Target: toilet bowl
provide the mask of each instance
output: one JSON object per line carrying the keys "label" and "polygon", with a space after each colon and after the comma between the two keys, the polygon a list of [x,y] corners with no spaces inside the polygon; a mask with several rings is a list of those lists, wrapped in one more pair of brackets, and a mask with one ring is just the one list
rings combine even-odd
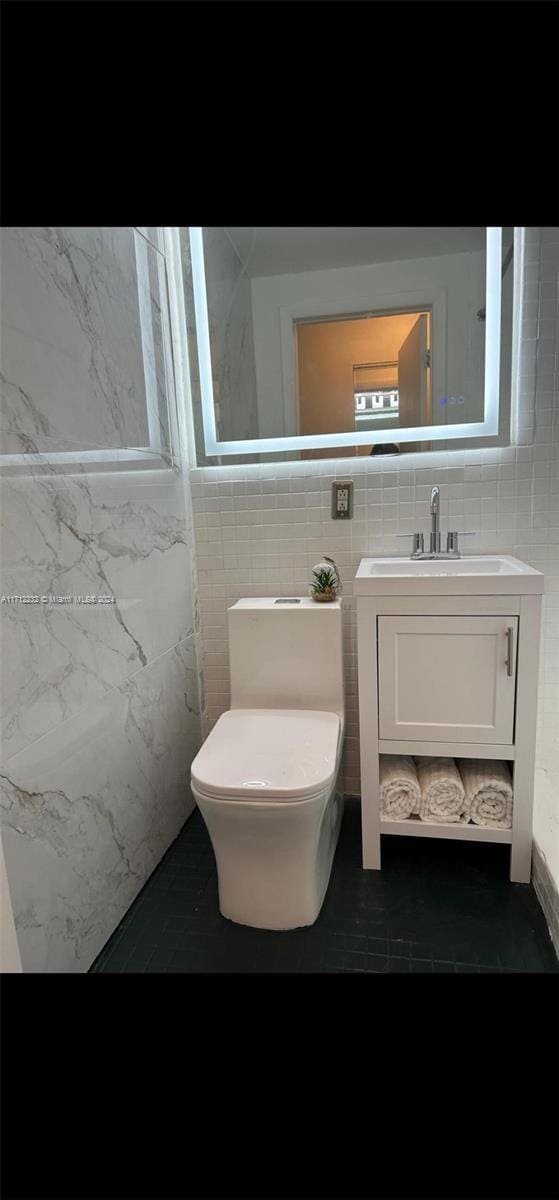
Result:
{"label": "toilet bowl", "polygon": [[344,732],[341,608],[339,600],[323,607],[306,598],[243,599],[228,610],[229,648],[231,675],[231,709],[221,716],[192,763],[191,774],[192,791],[208,829],[216,858],[221,914],[238,923],[269,929],[289,929],[312,924],[319,914],[328,884],[343,812],[343,796],[337,788]]}

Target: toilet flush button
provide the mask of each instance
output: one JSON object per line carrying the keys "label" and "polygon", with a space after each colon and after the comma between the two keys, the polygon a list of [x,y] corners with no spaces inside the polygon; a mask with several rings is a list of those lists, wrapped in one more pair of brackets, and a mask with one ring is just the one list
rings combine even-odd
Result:
{"label": "toilet flush button", "polygon": [[269,786],[269,781],[255,780],[246,780],[248,781],[243,781],[241,786],[248,787],[260,787],[264,788]]}

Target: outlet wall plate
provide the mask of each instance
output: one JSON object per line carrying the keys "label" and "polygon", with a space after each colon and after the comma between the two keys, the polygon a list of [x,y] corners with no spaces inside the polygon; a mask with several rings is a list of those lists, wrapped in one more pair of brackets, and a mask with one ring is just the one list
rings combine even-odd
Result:
{"label": "outlet wall plate", "polygon": [[353,480],[335,480],[332,485],[332,518],[343,520],[351,519],[353,515]]}

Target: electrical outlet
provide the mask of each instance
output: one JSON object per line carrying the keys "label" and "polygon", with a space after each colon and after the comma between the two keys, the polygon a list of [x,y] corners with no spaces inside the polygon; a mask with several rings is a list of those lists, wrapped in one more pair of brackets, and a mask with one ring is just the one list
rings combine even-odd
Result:
{"label": "electrical outlet", "polygon": [[332,519],[351,519],[353,515],[353,481],[335,481],[332,485]]}

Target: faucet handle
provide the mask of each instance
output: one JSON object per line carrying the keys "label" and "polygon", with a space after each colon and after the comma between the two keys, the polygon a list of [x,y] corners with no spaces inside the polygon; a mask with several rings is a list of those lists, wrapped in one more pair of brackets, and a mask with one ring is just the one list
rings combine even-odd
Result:
{"label": "faucet handle", "polygon": [[468,532],[462,531],[449,531],[447,534],[447,552],[458,552],[458,537],[475,536],[475,531]]}
{"label": "faucet handle", "polygon": [[412,546],[412,555],[424,553],[424,534],[417,532],[407,532],[393,535],[397,538],[407,538],[412,537],[413,541]]}
{"label": "faucet handle", "polygon": [[423,552],[424,548],[424,534],[416,532],[407,532],[393,535],[398,539],[411,537],[413,540],[413,552]]}

